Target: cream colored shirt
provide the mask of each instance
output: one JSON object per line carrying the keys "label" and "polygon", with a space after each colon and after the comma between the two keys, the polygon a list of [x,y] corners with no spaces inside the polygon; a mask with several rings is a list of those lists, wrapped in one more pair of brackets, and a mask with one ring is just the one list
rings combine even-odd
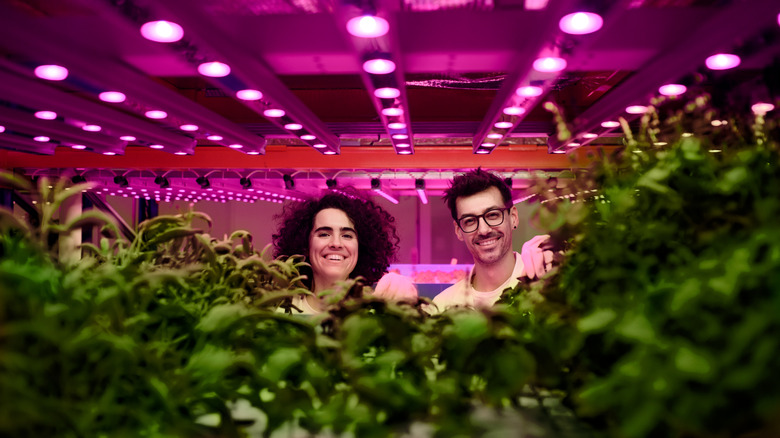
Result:
{"label": "cream colored shirt", "polygon": [[[317,310],[311,306],[306,298],[306,295],[296,295],[292,300],[292,304],[302,311],[300,313],[292,308],[292,315],[314,315],[322,313],[322,311]],[[285,311],[283,308],[279,307],[276,312],[284,313]]]}
{"label": "cream colored shirt", "polygon": [[436,306],[431,306],[426,310],[431,314],[440,312],[448,308],[456,306],[462,306],[475,309],[478,308],[488,308],[493,306],[506,288],[515,287],[519,281],[519,277],[525,275],[523,262],[519,253],[514,252],[515,260],[515,265],[512,273],[505,282],[495,289],[490,291],[478,291],[473,288],[473,274],[474,266],[472,265],[467,276],[443,291],[434,297],[433,302]]}

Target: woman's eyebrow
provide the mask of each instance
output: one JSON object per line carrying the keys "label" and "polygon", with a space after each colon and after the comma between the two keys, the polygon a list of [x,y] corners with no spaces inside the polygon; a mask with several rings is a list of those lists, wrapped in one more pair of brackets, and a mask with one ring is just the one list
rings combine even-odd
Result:
{"label": "woman's eyebrow", "polygon": [[[329,226],[323,226],[315,229],[314,232],[322,231],[326,231],[333,232],[333,228]],[[340,230],[341,232],[348,231],[352,232],[356,234],[357,234],[355,229],[351,227],[341,227]]]}

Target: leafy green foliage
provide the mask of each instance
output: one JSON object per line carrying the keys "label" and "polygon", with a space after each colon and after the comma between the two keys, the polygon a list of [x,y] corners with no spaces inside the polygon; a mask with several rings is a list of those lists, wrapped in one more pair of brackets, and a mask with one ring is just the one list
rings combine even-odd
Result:
{"label": "leafy green foliage", "polygon": [[[520,397],[529,398],[527,384],[534,375],[535,362],[511,314],[504,312],[476,313],[456,310],[431,318],[417,305],[386,302],[371,295],[361,281],[349,281],[327,296],[328,312],[313,318],[291,315],[293,296],[309,293],[300,283],[301,257],[269,260],[268,249],[255,250],[250,234],[240,230],[220,241],[207,233],[211,218],[191,211],[177,216],[161,216],[140,224],[132,243],[103,236],[97,245],[85,245],[80,263],[62,263],[46,235],[68,232],[71,226],[59,227],[57,215],[51,211],[37,227],[21,223],[6,212],[5,230],[0,236],[0,393],[0,436],[259,436],[290,429],[350,436],[388,436],[412,432],[426,436],[473,435],[521,423],[536,435],[550,423],[541,407],[519,409]],[[46,196],[58,198],[65,187],[57,185]],[[75,218],[72,227],[85,221]]]}
{"label": "leafy green foliage", "polygon": [[553,194],[540,187],[540,195],[546,197],[536,217],[568,249],[562,265],[538,284],[520,286],[503,300],[519,309],[531,298],[537,300],[530,310],[540,323],[536,358],[547,357],[560,369],[559,379],[548,380],[568,392],[578,414],[619,436],[731,436],[755,430],[761,436],[776,436],[780,431],[776,418],[780,408],[780,357],[776,354],[780,321],[780,163],[775,122],[757,118],[753,127],[735,117],[719,130],[709,124],[715,113],[702,98],[670,115],[666,123],[655,113],[645,116],[636,137],[629,132],[627,148],[616,155],[603,157],[589,174],[582,174],[562,192]]}
{"label": "leafy green foliage", "polygon": [[[16,176],[0,174],[3,183],[37,196],[40,221],[30,225],[3,211],[0,217],[0,436],[81,436],[230,437],[287,434],[375,437],[394,436],[459,436],[582,437],[598,430],[619,437],[779,435],[780,379],[776,379],[780,302],[780,174],[776,127],[759,121],[751,128],[734,118],[726,129],[688,136],[682,130],[711,129],[705,99],[666,119],[651,112],[620,154],[602,157],[591,172],[580,172],[564,190],[542,181],[535,187],[544,202],[535,217],[566,251],[555,256],[561,264],[539,282],[523,281],[491,310],[452,309],[430,317],[419,303],[392,303],[373,296],[361,280],[351,280],[325,295],[327,311],[311,318],[294,315],[293,296],[310,293],[301,284],[302,257],[270,260],[267,249],[255,250],[250,233],[240,230],[220,240],[207,234],[212,219],[195,212],[158,217],[140,224],[132,243],[105,234],[96,245],[83,245],[79,263],[63,258],[56,238],[86,223],[112,229],[110,220],[94,213],[62,223],[56,208],[81,189],[42,181],[38,191]],[[589,423],[584,426],[566,406]]]}

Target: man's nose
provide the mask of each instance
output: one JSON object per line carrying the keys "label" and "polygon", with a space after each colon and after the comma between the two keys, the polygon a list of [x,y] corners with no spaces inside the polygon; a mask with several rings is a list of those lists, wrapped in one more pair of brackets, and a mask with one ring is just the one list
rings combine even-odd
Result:
{"label": "man's nose", "polygon": [[489,224],[488,226],[486,219],[484,217],[480,217],[476,220],[478,220],[478,227],[477,232],[480,234],[486,234],[492,232],[492,228]]}

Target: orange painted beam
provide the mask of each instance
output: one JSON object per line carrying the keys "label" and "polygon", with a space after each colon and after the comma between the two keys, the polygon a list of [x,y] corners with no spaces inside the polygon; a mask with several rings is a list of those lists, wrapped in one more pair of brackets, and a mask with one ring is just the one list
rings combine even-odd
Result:
{"label": "orange painted beam", "polygon": [[570,154],[549,154],[545,147],[529,145],[502,146],[487,155],[473,154],[471,146],[417,146],[413,155],[398,155],[388,146],[342,147],[340,155],[327,156],[311,148],[296,146],[277,146],[267,146],[265,155],[249,155],[223,147],[197,147],[193,155],[181,156],[141,147],[128,147],[124,155],[110,156],[60,147],[51,155],[35,155],[16,151],[0,150],[0,168],[23,168],[148,169],[287,169],[332,170],[348,169],[361,170],[447,170],[475,168],[479,166],[490,169],[564,169],[587,166],[591,161],[590,154],[598,147],[583,147]]}

